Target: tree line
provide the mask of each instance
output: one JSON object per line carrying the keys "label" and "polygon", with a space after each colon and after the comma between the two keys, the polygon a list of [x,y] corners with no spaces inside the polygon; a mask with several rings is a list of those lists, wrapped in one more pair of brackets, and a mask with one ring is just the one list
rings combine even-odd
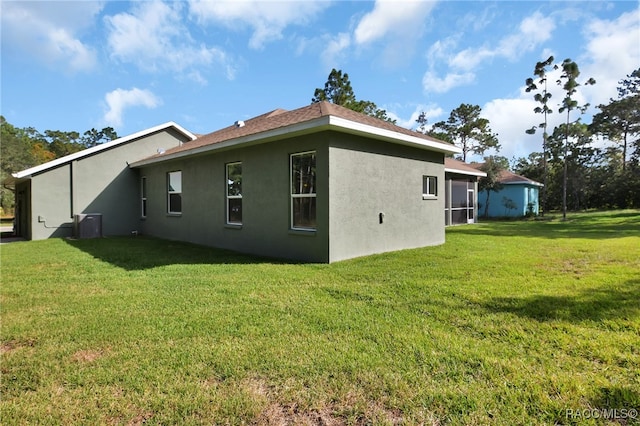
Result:
{"label": "tree line", "polygon": [[[618,97],[598,106],[599,112],[593,116],[591,123],[584,123],[581,118],[590,104],[579,105],[575,95],[579,86],[597,84],[593,78],[580,80],[579,64],[569,58],[558,64],[551,55],[546,61],[538,62],[534,68],[533,77],[525,79],[526,89],[538,104],[532,111],[532,121],[536,115],[542,115],[543,122],[529,129],[523,122],[523,131],[531,135],[542,129],[542,152],[534,151],[527,157],[508,159],[495,154],[484,158],[489,177],[480,183],[482,187],[499,188],[490,178],[497,179],[500,169],[507,169],[543,184],[540,211],[560,210],[565,216],[567,210],[619,208],[640,208],[640,67],[619,81]],[[425,112],[418,115],[416,131],[453,144],[461,148],[460,160],[466,161],[471,154],[483,156],[490,148],[498,152],[501,147],[497,133],[492,132],[489,120],[481,116],[481,106],[463,103],[452,111],[447,119],[428,126]],[[357,100],[347,74],[333,68],[324,87],[315,90],[312,102],[326,100],[369,115],[395,123],[383,109],[379,109],[374,102]],[[557,106],[557,112],[564,115],[563,123],[548,132],[548,117]],[[554,105],[549,85],[556,84],[562,88],[564,97]],[[550,70],[561,70],[560,77],[554,82],[548,82]]]}
{"label": "tree line", "polygon": [[[599,208],[640,208],[640,68],[620,80],[617,98],[596,107],[601,111],[592,117],[591,123],[583,123],[580,118],[589,105],[579,105],[575,96],[578,86],[597,83],[592,79],[581,80],[578,64],[569,59],[557,64],[552,56],[535,65],[533,75],[525,80],[526,89],[537,103],[532,113],[542,116],[543,121],[537,125],[523,130],[530,134],[542,131],[542,152],[534,151],[526,157],[509,160],[498,155],[485,157],[491,176],[496,176],[500,168],[509,168],[514,172],[544,184],[541,200],[542,211],[557,210],[563,211]],[[4,180],[13,173],[118,138],[114,128],[91,129],[84,132],[47,130],[42,133],[33,128],[17,128],[0,116],[0,179]],[[491,130],[489,120],[481,116],[481,106],[463,103],[450,112],[448,119],[427,126],[426,114],[422,112],[418,118],[416,131],[459,146],[462,151],[461,160],[467,161],[467,156],[473,154],[483,156],[487,150],[493,149],[499,153],[500,145],[498,135]],[[332,68],[324,88],[316,88],[311,102],[328,101],[395,124],[394,120],[371,100],[357,100],[347,73]],[[4,213],[12,213],[14,198],[12,188],[0,188],[0,206]],[[548,131],[548,116],[553,113],[555,106],[566,117],[563,123]],[[554,83],[562,87],[565,97],[554,105],[549,86]],[[561,76],[554,82],[548,81],[550,70],[562,70]],[[487,180],[480,185],[492,187],[492,183]]]}
{"label": "tree line", "polygon": [[[43,134],[31,127],[23,128],[15,127],[0,115],[0,181],[3,181],[13,173],[33,167],[44,163],[118,138],[116,131],[110,127],[106,127],[100,130],[93,128],[81,134],[76,131],[45,130]],[[0,189],[0,206],[3,214],[11,215],[13,211],[14,197],[13,189],[3,185]]]}

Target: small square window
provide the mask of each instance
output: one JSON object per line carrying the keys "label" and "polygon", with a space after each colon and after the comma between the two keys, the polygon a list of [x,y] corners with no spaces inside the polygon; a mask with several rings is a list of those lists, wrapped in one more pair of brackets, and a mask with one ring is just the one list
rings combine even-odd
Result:
{"label": "small square window", "polygon": [[423,199],[432,198],[437,197],[437,176],[423,176]]}

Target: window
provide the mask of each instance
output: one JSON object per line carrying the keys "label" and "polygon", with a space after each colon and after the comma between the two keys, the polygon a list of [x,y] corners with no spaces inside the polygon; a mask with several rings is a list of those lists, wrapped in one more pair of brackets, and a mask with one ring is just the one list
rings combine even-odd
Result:
{"label": "window", "polygon": [[437,195],[437,177],[433,176],[423,176],[423,199],[431,198],[435,198]]}
{"label": "window", "polygon": [[291,227],[294,229],[316,229],[316,153],[313,151],[301,153],[292,154],[290,158],[291,178]]}
{"label": "window", "polygon": [[236,163],[229,163],[226,167],[226,177],[227,187],[226,191],[227,205],[227,224],[242,224],[242,163],[238,162]]}
{"label": "window", "polygon": [[142,177],[141,180],[141,217],[144,218],[147,216],[147,194],[146,181],[146,177]]}
{"label": "window", "polygon": [[182,214],[182,171],[176,171],[167,173],[167,181],[168,203],[168,214]]}

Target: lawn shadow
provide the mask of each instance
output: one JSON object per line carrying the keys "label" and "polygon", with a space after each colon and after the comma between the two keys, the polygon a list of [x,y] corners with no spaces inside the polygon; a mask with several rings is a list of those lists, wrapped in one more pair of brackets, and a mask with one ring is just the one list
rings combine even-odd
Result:
{"label": "lawn shadow", "polygon": [[258,264],[262,263],[277,264],[289,264],[300,263],[294,261],[272,258],[261,257],[227,250],[177,241],[166,240],[144,236],[137,236],[133,237],[113,237],[89,239],[63,239],[67,244],[90,255],[95,258],[126,270],[144,270],[162,266],[173,265],[219,264]]}
{"label": "lawn shadow", "polygon": [[541,322],[559,320],[571,322],[580,322],[590,320],[596,321],[611,319],[620,319],[636,317],[640,314],[640,279],[633,279],[613,288],[589,288],[574,296],[558,295],[537,295],[526,297],[497,297],[492,299],[483,306],[493,312],[505,312],[536,320]]}
{"label": "lawn shadow", "polygon": [[609,409],[628,410],[632,409],[636,410],[640,409],[640,393],[634,390],[624,387],[613,386],[615,387],[604,387],[597,389],[595,397],[591,399],[592,406],[602,409]]}
{"label": "lawn shadow", "polygon": [[563,238],[580,238],[599,239],[618,238],[628,236],[640,236],[640,210],[627,210],[618,212],[607,212],[603,214],[595,213],[577,213],[568,215],[567,220],[563,220],[558,216],[528,220],[480,220],[480,224],[450,228],[453,232],[471,235],[511,236],[546,238],[554,239]]}

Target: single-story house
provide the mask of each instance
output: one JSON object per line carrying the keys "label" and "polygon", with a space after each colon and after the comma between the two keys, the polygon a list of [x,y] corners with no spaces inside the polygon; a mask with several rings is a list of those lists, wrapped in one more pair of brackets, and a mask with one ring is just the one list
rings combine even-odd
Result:
{"label": "single-story house", "polygon": [[[508,170],[502,170],[497,178],[502,185],[502,189],[496,192],[492,190],[490,194],[485,189],[479,193],[479,214],[484,217],[486,212],[486,216],[491,218],[508,217],[521,217],[531,214],[537,215],[539,212],[539,192],[543,184],[512,172]],[[483,163],[473,163],[468,166],[475,168],[480,168]]]}
{"label": "single-story house", "polygon": [[74,235],[74,222],[79,214],[90,213],[101,213],[101,235],[126,235],[139,227],[139,179],[136,172],[129,167],[129,162],[152,155],[158,151],[178,146],[197,137],[177,124],[170,122],[75,153],[14,174],[2,183],[15,187],[15,217],[14,232],[25,239],[38,240],[53,237],[70,237]]}
{"label": "single-story house", "polygon": [[[445,156],[461,152],[456,146],[325,101],[290,111],[278,109],[198,137],[174,123],[168,123],[14,174],[9,183],[16,185],[17,234],[30,239],[72,236],[129,235],[133,232],[169,239],[185,241],[259,255],[317,262],[331,262],[380,252],[442,244],[445,238],[443,212],[448,205],[448,223],[458,223],[464,209],[466,222],[475,220],[478,171],[459,164],[445,163]],[[457,203],[458,189],[451,194],[446,188],[458,188],[458,181],[465,181],[465,196],[473,190],[473,205]]]}

